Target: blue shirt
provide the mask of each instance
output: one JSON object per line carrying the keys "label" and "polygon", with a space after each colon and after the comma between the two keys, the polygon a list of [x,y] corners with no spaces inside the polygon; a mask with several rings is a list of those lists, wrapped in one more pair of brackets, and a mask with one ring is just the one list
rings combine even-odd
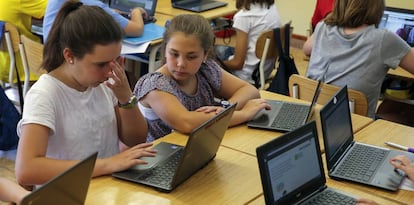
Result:
{"label": "blue shirt", "polygon": [[[65,3],[65,0],[48,0],[48,2],[46,10],[43,21],[43,40],[45,43],[49,33],[54,20],[63,4]],[[100,1],[96,0],[79,0],[85,5],[90,5],[97,6],[103,9],[114,18],[117,23],[119,24],[122,29],[126,29],[125,28],[129,22],[130,21],[121,15],[115,12],[106,4]]]}

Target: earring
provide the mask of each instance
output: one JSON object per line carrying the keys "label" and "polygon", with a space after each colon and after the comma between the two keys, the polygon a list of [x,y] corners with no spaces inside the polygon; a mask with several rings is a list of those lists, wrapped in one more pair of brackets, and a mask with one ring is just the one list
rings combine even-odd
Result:
{"label": "earring", "polygon": [[72,64],[73,64],[73,60],[69,60],[69,63]]}

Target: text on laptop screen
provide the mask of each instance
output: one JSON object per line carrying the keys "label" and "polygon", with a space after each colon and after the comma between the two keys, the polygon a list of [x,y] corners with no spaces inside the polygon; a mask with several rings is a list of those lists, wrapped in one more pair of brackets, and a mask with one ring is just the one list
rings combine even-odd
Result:
{"label": "text on laptop screen", "polygon": [[304,138],[298,138],[298,140],[292,142],[274,151],[267,154],[266,158],[268,159],[266,164],[268,168],[270,176],[273,195],[274,200],[277,201],[284,196],[294,192],[300,187],[316,178],[320,178],[322,174],[319,167],[318,156],[315,139],[314,137],[309,137],[313,133],[307,133],[308,136]]}
{"label": "text on laptop screen", "polygon": [[[341,146],[352,137],[352,127],[348,125],[349,120],[343,118],[347,118],[350,116],[349,111],[349,103],[347,98],[343,98],[336,101],[336,106],[332,106],[326,118],[326,135],[327,135],[325,144],[328,145],[328,149],[326,149],[326,154],[329,159],[337,153],[331,151],[339,151]],[[334,101],[338,98],[335,97]]]}
{"label": "text on laptop screen", "polygon": [[387,7],[384,13],[380,23],[379,28],[384,28],[396,34],[406,41],[409,45],[413,47],[414,45],[414,29],[412,29],[414,26],[414,10],[411,10],[395,8]]}

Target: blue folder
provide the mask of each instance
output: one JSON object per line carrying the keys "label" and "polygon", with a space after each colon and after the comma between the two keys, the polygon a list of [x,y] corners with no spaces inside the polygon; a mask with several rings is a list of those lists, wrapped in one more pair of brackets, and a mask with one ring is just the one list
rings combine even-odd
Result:
{"label": "blue folder", "polygon": [[144,31],[142,35],[138,37],[128,37],[124,38],[123,42],[133,45],[137,45],[150,41],[162,38],[165,30],[165,27],[157,25],[158,24],[153,23],[149,23],[144,25]]}

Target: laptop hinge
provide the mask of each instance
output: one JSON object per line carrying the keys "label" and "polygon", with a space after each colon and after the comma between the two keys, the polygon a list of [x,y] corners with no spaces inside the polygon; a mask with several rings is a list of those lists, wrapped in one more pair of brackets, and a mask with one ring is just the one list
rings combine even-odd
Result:
{"label": "laptop hinge", "polygon": [[309,194],[307,194],[309,195],[296,203],[296,204],[300,204],[316,195],[317,194],[325,190],[326,188],[327,190],[327,185],[325,184],[321,186],[318,189],[313,192]]}

